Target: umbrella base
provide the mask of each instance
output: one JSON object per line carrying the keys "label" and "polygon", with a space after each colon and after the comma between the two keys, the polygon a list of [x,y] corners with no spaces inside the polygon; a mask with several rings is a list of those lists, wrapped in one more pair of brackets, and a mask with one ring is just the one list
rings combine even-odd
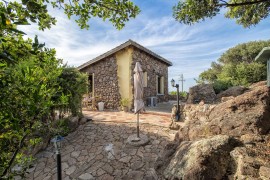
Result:
{"label": "umbrella base", "polygon": [[132,138],[131,142],[136,142],[140,141],[140,138],[137,137],[133,139]]}
{"label": "umbrella base", "polygon": [[137,134],[132,134],[134,135],[130,135],[127,140],[127,143],[133,146],[141,146],[146,145],[149,141],[148,137],[146,135],[140,134],[140,136],[138,139]]}

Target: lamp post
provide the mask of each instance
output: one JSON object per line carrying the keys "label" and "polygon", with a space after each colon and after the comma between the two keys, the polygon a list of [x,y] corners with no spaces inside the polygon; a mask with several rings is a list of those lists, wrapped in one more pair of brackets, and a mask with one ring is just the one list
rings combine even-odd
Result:
{"label": "lamp post", "polygon": [[180,119],[180,115],[179,100],[179,84],[175,84],[175,80],[173,79],[172,78],[171,83],[172,87],[176,87],[177,89],[177,110],[176,117],[176,121],[179,121]]}
{"label": "lamp post", "polygon": [[55,147],[57,159],[57,179],[60,180],[62,179],[61,164],[61,155],[60,151],[61,147],[61,142],[64,138],[63,137],[58,135],[59,136],[57,136],[50,141],[53,142]]}

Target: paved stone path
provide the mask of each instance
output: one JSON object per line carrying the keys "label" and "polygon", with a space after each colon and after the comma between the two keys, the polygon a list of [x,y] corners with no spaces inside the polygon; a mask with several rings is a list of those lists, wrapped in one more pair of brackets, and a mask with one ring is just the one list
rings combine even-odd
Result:
{"label": "paved stone path", "polygon": [[[105,112],[99,111],[85,111],[83,112],[84,116],[91,118],[95,121],[102,122],[106,122],[125,123],[136,123],[137,121],[137,116],[133,113],[129,113],[121,111],[103,111]],[[171,114],[169,113],[148,112],[147,112],[139,115],[140,123],[143,124],[149,124],[166,127],[170,127],[169,126],[171,122]]]}
{"label": "paved stone path", "polygon": [[[158,155],[163,149],[166,144],[173,140],[175,132],[170,130],[166,127],[158,126],[156,120],[161,121],[161,125],[165,125],[169,124],[168,117],[147,114],[141,115],[141,118],[146,118],[140,127],[140,132],[148,136],[150,140],[150,142],[147,146],[135,147],[128,145],[126,141],[129,136],[136,133],[136,123],[133,123],[136,116],[130,113],[116,112],[90,112],[85,116],[91,116],[93,120],[92,121],[80,126],[76,131],[70,134],[65,138],[61,152],[62,156],[62,175],[64,180],[73,179],[83,179],[88,180],[92,179],[111,180],[124,179],[128,180],[153,179],[157,179],[157,178],[153,170],[155,160],[157,159]],[[37,155],[37,161],[34,167],[30,169],[30,173],[27,177],[27,179],[43,180],[53,179],[53,180],[57,179],[56,164],[54,149],[51,144],[46,150]],[[122,120],[118,117],[124,117]],[[114,120],[114,122],[108,122]]]}

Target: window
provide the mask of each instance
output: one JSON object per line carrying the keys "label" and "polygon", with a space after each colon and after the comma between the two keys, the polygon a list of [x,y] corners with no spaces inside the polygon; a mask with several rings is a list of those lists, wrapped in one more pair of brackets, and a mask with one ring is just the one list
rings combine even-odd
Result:
{"label": "window", "polygon": [[147,87],[147,80],[148,82],[147,72],[143,72],[143,87]]}
{"label": "window", "polygon": [[165,77],[161,76],[156,75],[156,84],[157,94],[164,94],[164,78]]}

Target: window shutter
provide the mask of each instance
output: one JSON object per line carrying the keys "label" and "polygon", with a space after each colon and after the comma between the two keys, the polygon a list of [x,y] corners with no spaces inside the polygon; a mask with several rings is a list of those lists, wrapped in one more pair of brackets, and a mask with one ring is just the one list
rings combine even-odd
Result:
{"label": "window shutter", "polygon": [[147,76],[147,72],[144,72],[143,75],[143,80],[144,78],[143,84],[144,82],[143,87],[147,87],[147,80],[148,82]]}
{"label": "window shutter", "polygon": [[156,75],[156,92],[158,95],[158,75]]}
{"label": "window shutter", "polygon": [[161,84],[160,82],[161,86],[161,88],[160,86],[161,90],[161,94],[164,94],[164,77],[162,75],[161,80]]}

